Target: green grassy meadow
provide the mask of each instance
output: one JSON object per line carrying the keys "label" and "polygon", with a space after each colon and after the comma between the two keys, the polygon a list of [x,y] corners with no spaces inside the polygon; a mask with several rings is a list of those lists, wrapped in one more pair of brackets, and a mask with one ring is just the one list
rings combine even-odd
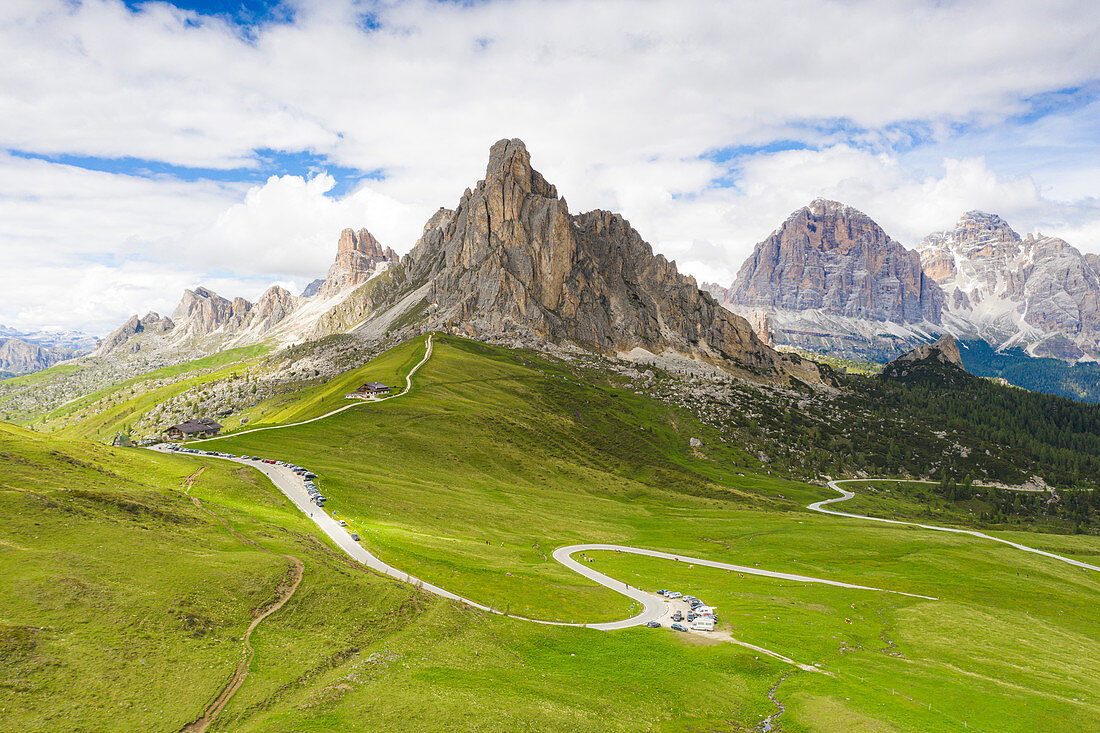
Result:
{"label": "green grassy meadow", "polygon": [[[203,711],[241,658],[240,636],[254,612],[271,599],[294,554],[306,564],[304,580],[291,600],[256,629],[251,674],[210,730],[271,731],[390,730],[594,730],[752,731],[776,711],[769,690],[786,706],[773,731],[1100,730],[1100,576],[982,539],[808,513],[804,504],[835,495],[830,490],[769,476],[756,460],[686,412],[618,388],[617,381],[530,353],[437,335],[432,358],[415,374],[411,393],[300,426],[230,436],[195,447],[289,460],[315,470],[329,510],[350,523],[370,550],[395,567],[513,615],[588,623],[628,616],[632,602],[563,568],[549,556],[557,546],[580,542],[612,542],[937,597],[932,601],[888,593],[800,584],[612,552],[589,553],[596,569],[637,586],[692,592],[718,607],[721,631],[823,670],[813,674],[732,643],[659,628],[610,632],[542,625],[474,611],[365,570],[341,554],[257,472],[212,458],[115,449],[0,427],[6,523],[0,524],[1,591],[0,730],[176,730]],[[256,407],[251,425],[298,422],[346,404],[342,395],[365,380],[398,384],[423,355],[424,339],[414,339],[327,384]],[[1096,537],[1004,532],[1015,541],[1095,561],[1100,545]],[[181,487],[202,468],[189,492],[218,517],[195,508]]]}
{"label": "green grassy meadow", "polygon": [[[722,442],[690,416],[605,384],[588,383],[534,355],[516,354],[456,339],[437,338],[434,357],[416,374],[413,392],[399,400],[349,411],[317,423],[211,442],[209,448],[289,459],[317,471],[331,510],[358,530],[366,545],[388,562],[434,583],[516,615],[590,623],[627,615],[629,601],[572,575],[548,556],[555,547],[576,542],[615,542],[940,597],[933,603],[893,595],[802,587],[757,578],[753,614],[800,604],[825,608],[817,625],[851,634],[851,603],[867,605],[858,638],[907,639],[920,663],[894,662],[895,657],[865,646],[855,653],[838,633],[789,636],[781,652],[799,661],[846,665],[858,657],[866,688],[854,694],[843,680],[797,678],[801,704],[787,712],[788,726],[804,711],[808,730],[835,719],[842,730],[864,716],[886,728],[937,730],[953,717],[977,730],[1030,730],[1038,720],[1087,728],[1100,701],[1087,690],[1100,679],[1094,660],[1100,636],[1093,614],[1100,583],[1081,570],[971,538],[816,515],[800,508],[831,491],[761,475],[749,457]],[[1021,716],[1014,706],[992,703],[968,716],[975,689],[1014,686],[1033,714]],[[924,670],[908,682],[913,700],[941,701],[941,711],[923,711],[902,696],[882,697],[880,690],[915,663]],[[636,573],[653,588],[672,585],[659,561],[624,556],[621,578]],[[1024,541],[1093,552],[1100,544],[1094,539],[1024,533]],[[706,571],[716,575],[698,596],[730,595],[729,574]],[[419,351],[408,345],[378,368],[416,363]],[[1075,664],[1077,683],[1063,690],[1053,670]],[[765,623],[746,641],[778,643]],[[1048,646],[1059,654],[1025,665],[1027,655]],[[701,454],[693,454],[686,443],[694,435],[705,441]],[[997,648],[1007,633],[1020,641]],[[956,692],[941,700],[937,685]]]}

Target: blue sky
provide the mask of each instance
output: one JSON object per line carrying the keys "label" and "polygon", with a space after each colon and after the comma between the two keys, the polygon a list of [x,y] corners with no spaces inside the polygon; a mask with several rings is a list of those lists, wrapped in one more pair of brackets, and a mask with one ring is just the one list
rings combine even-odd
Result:
{"label": "blue sky", "polygon": [[224,294],[253,298],[274,281],[296,289],[325,272],[342,227],[367,227],[386,244],[406,252],[435,208],[452,205],[483,173],[487,148],[500,137],[522,137],[535,163],[577,211],[596,207],[622,211],[648,241],[694,275],[728,284],[753,245],[814,196],[829,196],[861,208],[909,247],[972,208],[997,211],[1019,231],[1043,229],[1087,251],[1100,251],[1100,43],[1100,10],[1094,2],[957,2],[777,0],[773,2],[514,0],[464,2],[326,0],[147,3],[112,0],[13,0],[0,9],[0,40],[15,60],[0,83],[7,113],[0,121],[0,264],[15,282],[0,298],[0,323],[25,328],[82,328],[101,334],[133,312],[170,311],[183,288],[204,284]]}

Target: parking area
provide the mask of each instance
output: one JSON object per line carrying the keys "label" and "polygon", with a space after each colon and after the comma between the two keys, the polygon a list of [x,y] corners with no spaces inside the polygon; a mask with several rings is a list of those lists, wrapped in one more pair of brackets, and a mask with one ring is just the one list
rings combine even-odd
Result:
{"label": "parking area", "polygon": [[674,631],[687,632],[708,633],[714,631],[717,620],[716,608],[708,605],[700,598],[672,590],[663,589],[656,592],[667,599],[669,611],[661,620],[649,622],[647,626],[651,628],[658,628],[666,625]]}

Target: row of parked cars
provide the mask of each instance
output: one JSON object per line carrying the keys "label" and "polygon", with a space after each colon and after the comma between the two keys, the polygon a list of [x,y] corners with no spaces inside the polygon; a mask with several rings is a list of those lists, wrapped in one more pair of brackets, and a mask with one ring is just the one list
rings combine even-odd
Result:
{"label": "row of parked cars", "polygon": [[[286,467],[298,475],[302,477],[304,485],[311,502],[315,504],[320,508],[324,507],[326,497],[322,495],[315,482],[316,474],[296,464],[253,456],[239,456],[230,453],[188,448],[178,444],[168,444],[164,445],[168,450],[181,453],[245,460]],[[349,529],[349,533],[352,539],[357,542],[360,540],[359,535]],[[348,528],[345,520],[339,520],[340,527]]]}
{"label": "row of parked cars", "polygon": [[188,448],[178,444],[166,444],[167,449],[174,452],[225,458],[234,458],[274,465],[283,466],[289,468],[295,473],[302,477],[311,502],[322,508],[326,499],[315,484],[316,474],[298,465],[287,462],[253,456],[239,456],[230,453]]}

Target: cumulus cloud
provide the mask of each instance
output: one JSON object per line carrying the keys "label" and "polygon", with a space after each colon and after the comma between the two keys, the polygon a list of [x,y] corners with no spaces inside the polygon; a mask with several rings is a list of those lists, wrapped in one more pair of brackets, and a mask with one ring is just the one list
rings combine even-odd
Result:
{"label": "cumulus cloud", "polygon": [[[365,226],[398,251],[406,251],[435,207],[453,204],[482,173],[487,147],[501,137],[523,137],[540,169],[567,196],[572,209],[607,208],[622,211],[655,246],[697,276],[730,280],[743,256],[792,210],[823,194],[863,208],[907,245],[970,208],[996,209],[1020,229],[1036,227],[1082,238],[1082,249],[1100,250],[1096,189],[1096,87],[1100,74],[1100,12],[1093,0],[961,2],[775,0],[771,2],[518,0],[440,4],[426,0],[294,2],[291,21],[275,20],[250,28],[153,1],[133,11],[119,0],[9,0],[0,7],[0,43],[11,61],[0,74],[0,147],[26,153],[140,160],[227,171],[255,168],[265,151],[308,152],[332,165],[381,175],[338,197],[330,174],[287,171],[259,185],[96,172],[0,155],[0,265],[26,285],[1,297],[0,318],[34,326],[56,321],[101,330],[105,321],[178,297],[145,284],[144,272],[163,274],[161,290],[215,281],[231,295],[256,296],[266,281],[304,282],[324,271],[340,228]],[[27,308],[36,289],[70,306]]]}

